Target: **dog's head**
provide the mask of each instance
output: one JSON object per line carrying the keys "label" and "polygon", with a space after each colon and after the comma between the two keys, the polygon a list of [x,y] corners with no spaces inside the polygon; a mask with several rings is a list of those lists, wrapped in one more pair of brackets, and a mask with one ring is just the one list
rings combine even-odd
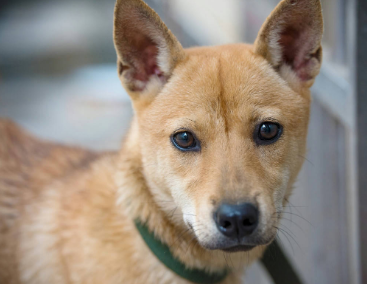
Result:
{"label": "dog's head", "polygon": [[309,89],[320,69],[322,53],[320,44],[323,28],[320,0],[283,0],[276,8],[263,26],[254,45],[241,44],[213,47],[196,48],[185,50],[160,19],[156,13],[140,0],[117,0],[115,12],[114,38],[118,59],[118,72],[122,82],[132,99],[135,115],[135,133],[141,154],[144,175],[155,201],[175,224],[192,228],[200,244],[205,248],[232,251],[249,249],[255,246],[269,243],[274,237],[281,212],[304,159],[310,104]]}

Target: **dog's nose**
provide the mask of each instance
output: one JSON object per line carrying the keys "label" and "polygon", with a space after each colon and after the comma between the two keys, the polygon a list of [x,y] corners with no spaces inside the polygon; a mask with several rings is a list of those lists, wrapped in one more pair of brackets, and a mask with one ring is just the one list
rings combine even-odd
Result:
{"label": "dog's nose", "polygon": [[218,209],[214,215],[215,220],[217,227],[221,233],[228,237],[238,239],[249,235],[253,233],[256,228],[258,224],[259,214],[258,210],[253,204],[249,203],[245,203],[237,205],[227,204],[222,204]]}

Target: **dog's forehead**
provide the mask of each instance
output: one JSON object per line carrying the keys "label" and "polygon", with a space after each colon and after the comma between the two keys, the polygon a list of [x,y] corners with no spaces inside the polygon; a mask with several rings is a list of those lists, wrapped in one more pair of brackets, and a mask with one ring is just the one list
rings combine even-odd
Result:
{"label": "dog's forehead", "polygon": [[200,48],[189,50],[187,59],[175,72],[169,83],[158,98],[158,104],[167,104],[167,109],[183,114],[188,114],[197,112],[215,115],[219,111],[241,116],[248,115],[256,115],[256,111],[267,111],[270,117],[280,109],[297,107],[301,101],[301,97],[293,91],[287,84],[265,60],[253,54],[251,48],[246,45],[232,45],[221,47]]}

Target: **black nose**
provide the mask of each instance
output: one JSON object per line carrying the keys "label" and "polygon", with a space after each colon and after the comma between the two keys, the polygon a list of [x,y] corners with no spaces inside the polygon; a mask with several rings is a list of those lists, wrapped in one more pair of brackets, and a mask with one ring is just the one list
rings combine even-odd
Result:
{"label": "black nose", "polygon": [[221,233],[228,237],[233,238],[241,238],[249,235],[253,233],[256,228],[258,224],[259,213],[257,208],[253,204],[249,203],[244,203],[238,205],[226,204],[222,204],[218,209],[214,215],[215,221],[218,228]]}

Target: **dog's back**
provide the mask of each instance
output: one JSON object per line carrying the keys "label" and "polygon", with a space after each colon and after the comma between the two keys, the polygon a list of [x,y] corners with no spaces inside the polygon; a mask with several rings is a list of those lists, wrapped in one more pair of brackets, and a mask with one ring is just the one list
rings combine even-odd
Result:
{"label": "dog's back", "polygon": [[9,222],[19,214],[17,207],[24,197],[36,197],[42,190],[45,185],[56,179],[60,180],[69,173],[85,166],[100,156],[100,154],[78,148],[63,146],[42,141],[35,138],[24,131],[13,122],[6,120],[0,120],[0,195],[1,199],[0,208],[0,220],[4,220]]}
{"label": "dog's back", "polygon": [[0,249],[0,279],[10,280],[5,283],[17,283],[15,279],[11,279],[9,275],[13,275],[12,270],[16,268],[15,261],[15,255],[18,249],[16,246],[20,234],[19,229],[19,224],[22,220],[22,216],[29,214],[25,205],[37,200],[44,188],[55,180],[61,180],[76,169],[85,167],[91,162],[99,157],[99,154],[77,148],[73,148],[49,143],[36,139],[24,131],[15,124],[8,120],[0,119]]}

